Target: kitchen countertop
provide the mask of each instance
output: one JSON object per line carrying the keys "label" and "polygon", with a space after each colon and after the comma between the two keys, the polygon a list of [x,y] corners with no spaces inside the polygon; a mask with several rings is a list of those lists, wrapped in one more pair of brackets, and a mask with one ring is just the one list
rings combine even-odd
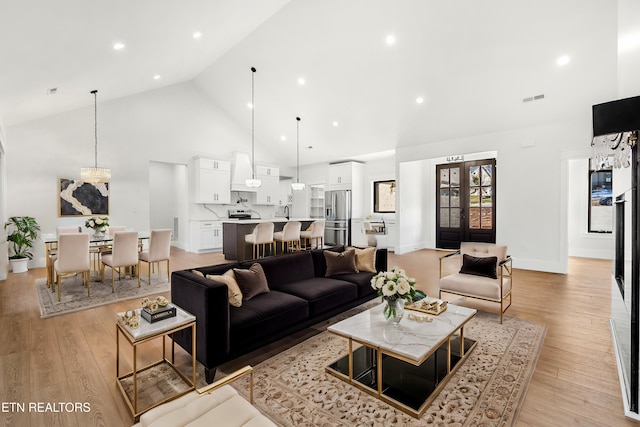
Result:
{"label": "kitchen countertop", "polygon": [[301,221],[316,221],[320,219],[308,218],[292,218],[288,219],[284,217],[276,217],[274,218],[262,218],[240,219],[223,219],[222,222],[225,223],[240,223],[249,224],[253,223],[274,222],[278,222]]}

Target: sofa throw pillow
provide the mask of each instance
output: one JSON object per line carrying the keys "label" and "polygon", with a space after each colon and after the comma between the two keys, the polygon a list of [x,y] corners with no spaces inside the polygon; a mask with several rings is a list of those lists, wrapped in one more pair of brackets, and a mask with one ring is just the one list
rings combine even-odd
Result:
{"label": "sofa throw pillow", "polygon": [[475,257],[467,254],[463,254],[463,264],[460,273],[488,277],[493,279],[497,279],[497,256],[489,257]]}
{"label": "sofa throw pillow", "polygon": [[355,252],[356,268],[359,272],[366,272],[377,273],[375,263],[376,251],[376,247],[370,247],[362,248],[354,247]]}
{"label": "sofa throw pillow", "polygon": [[327,277],[339,274],[357,273],[358,271],[356,267],[355,250],[353,248],[340,252],[335,252],[327,250],[323,251],[327,266],[325,276]]}
{"label": "sofa throw pillow", "polygon": [[247,301],[256,296],[262,293],[270,292],[264,271],[262,267],[259,263],[255,263],[248,269],[242,269],[234,268],[233,270],[238,284],[242,293],[244,301]]}
{"label": "sofa throw pillow", "polygon": [[223,275],[207,275],[206,278],[220,282],[226,284],[228,288],[228,296],[229,304],[236,307],[241,307],[243,298],[243,295],[236,279],[235,272],[231,269],[226,271]]}

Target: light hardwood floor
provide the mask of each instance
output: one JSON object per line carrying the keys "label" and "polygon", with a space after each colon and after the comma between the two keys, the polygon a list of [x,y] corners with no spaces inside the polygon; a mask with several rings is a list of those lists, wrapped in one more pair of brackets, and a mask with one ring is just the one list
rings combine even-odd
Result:
{"label": "light hardwood floor", "polygon": [[[0,406],[0,425],[27,426],[127,426],[133,423],[115,380],[115,313],[131,307],[131,301],[114,304],[47,319],[40,319],[34,284],[36,278],[45,277],[45,269],[35,269],[23,274],[10,274],[8,279],[0,284]],[[639,425],[624,417],[620,388],[608,323],[610,302],[609,261],[571,258],[567,276],[515,269],[513,304],[505,314],[548,325],[547,334],[539,360],[520,413],[517,426],[616,426]],[[389,266],[399,266],[418,279],[419,287],[431,295],[437,295],[438,259],[445,251],[422,250],[403,255],[389,254]],[[172,271],[223,262],[221,254],[196,255],[173,249],[171,263]],[[90,402],[90,412],[50,412],[61,408],[54,406],[48,412],[29,412],[29,402]],[[259,356],[249,356],[238,363],[254,363],[283,347],[304,338],[302,334],[286,342],[280,342]],[[152,343],[145,346],[140,353],[141,362],[149,362],[159,353],[159,344]],[[27,405],[24,413],[10,408],[11,401]],[[130,357],[121,354],[124,364],[131,364]]]}

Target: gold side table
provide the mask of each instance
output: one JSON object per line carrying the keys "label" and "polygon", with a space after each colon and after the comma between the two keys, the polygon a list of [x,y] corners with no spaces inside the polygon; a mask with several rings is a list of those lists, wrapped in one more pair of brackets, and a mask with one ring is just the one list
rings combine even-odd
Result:
{"label": "gold side table", "polygon": [[[151,323],[140,317],[140,326],[135,330],[116,322],[116,370],[117,384],[136,423],[141,414],[161,404],[177,398],[195,389],[196,383],[196,317],[175,305],[177,316]],[[191,327],[192,340],[191,347],[192,362],[190,378],[177,368],[174,360],[175,344],[171,334]],[[154,374],[160,373],[158,381],[166,384],[173,380],[175,393],[167,396],[163,394],[153,393],[148,393],[146,404],[141,409],[139,400],[141,392],[138,384],[141,377],[153,378]],[[143,367],[138,366],[138,346],[155,339],[162,338],[162,359]],[[132,371],[120,374],[120,334],[131,345],[133,353],[133,367]],[[167,336],[171,341],[171,360],[167,358],[166,343]],[[146,387],[153,387],[159,385],[150,383]]]}

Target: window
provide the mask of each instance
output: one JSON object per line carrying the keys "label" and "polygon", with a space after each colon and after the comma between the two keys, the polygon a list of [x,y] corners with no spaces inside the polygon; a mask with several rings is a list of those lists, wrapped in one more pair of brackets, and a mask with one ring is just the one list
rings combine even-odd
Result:
{"label": "window", "polygon": [[396,213],[396,197],[395,191],[396,185],[395,180],[390,180],[386,181],[374,181],[374,213]]}
{"label": "window", "polygon": [[612,182],[612,170],[600,170],[598,171],[590,171],[589,188],[589,200],[588,231],[596,233],[611,233],[613,229],[613,205]]}

